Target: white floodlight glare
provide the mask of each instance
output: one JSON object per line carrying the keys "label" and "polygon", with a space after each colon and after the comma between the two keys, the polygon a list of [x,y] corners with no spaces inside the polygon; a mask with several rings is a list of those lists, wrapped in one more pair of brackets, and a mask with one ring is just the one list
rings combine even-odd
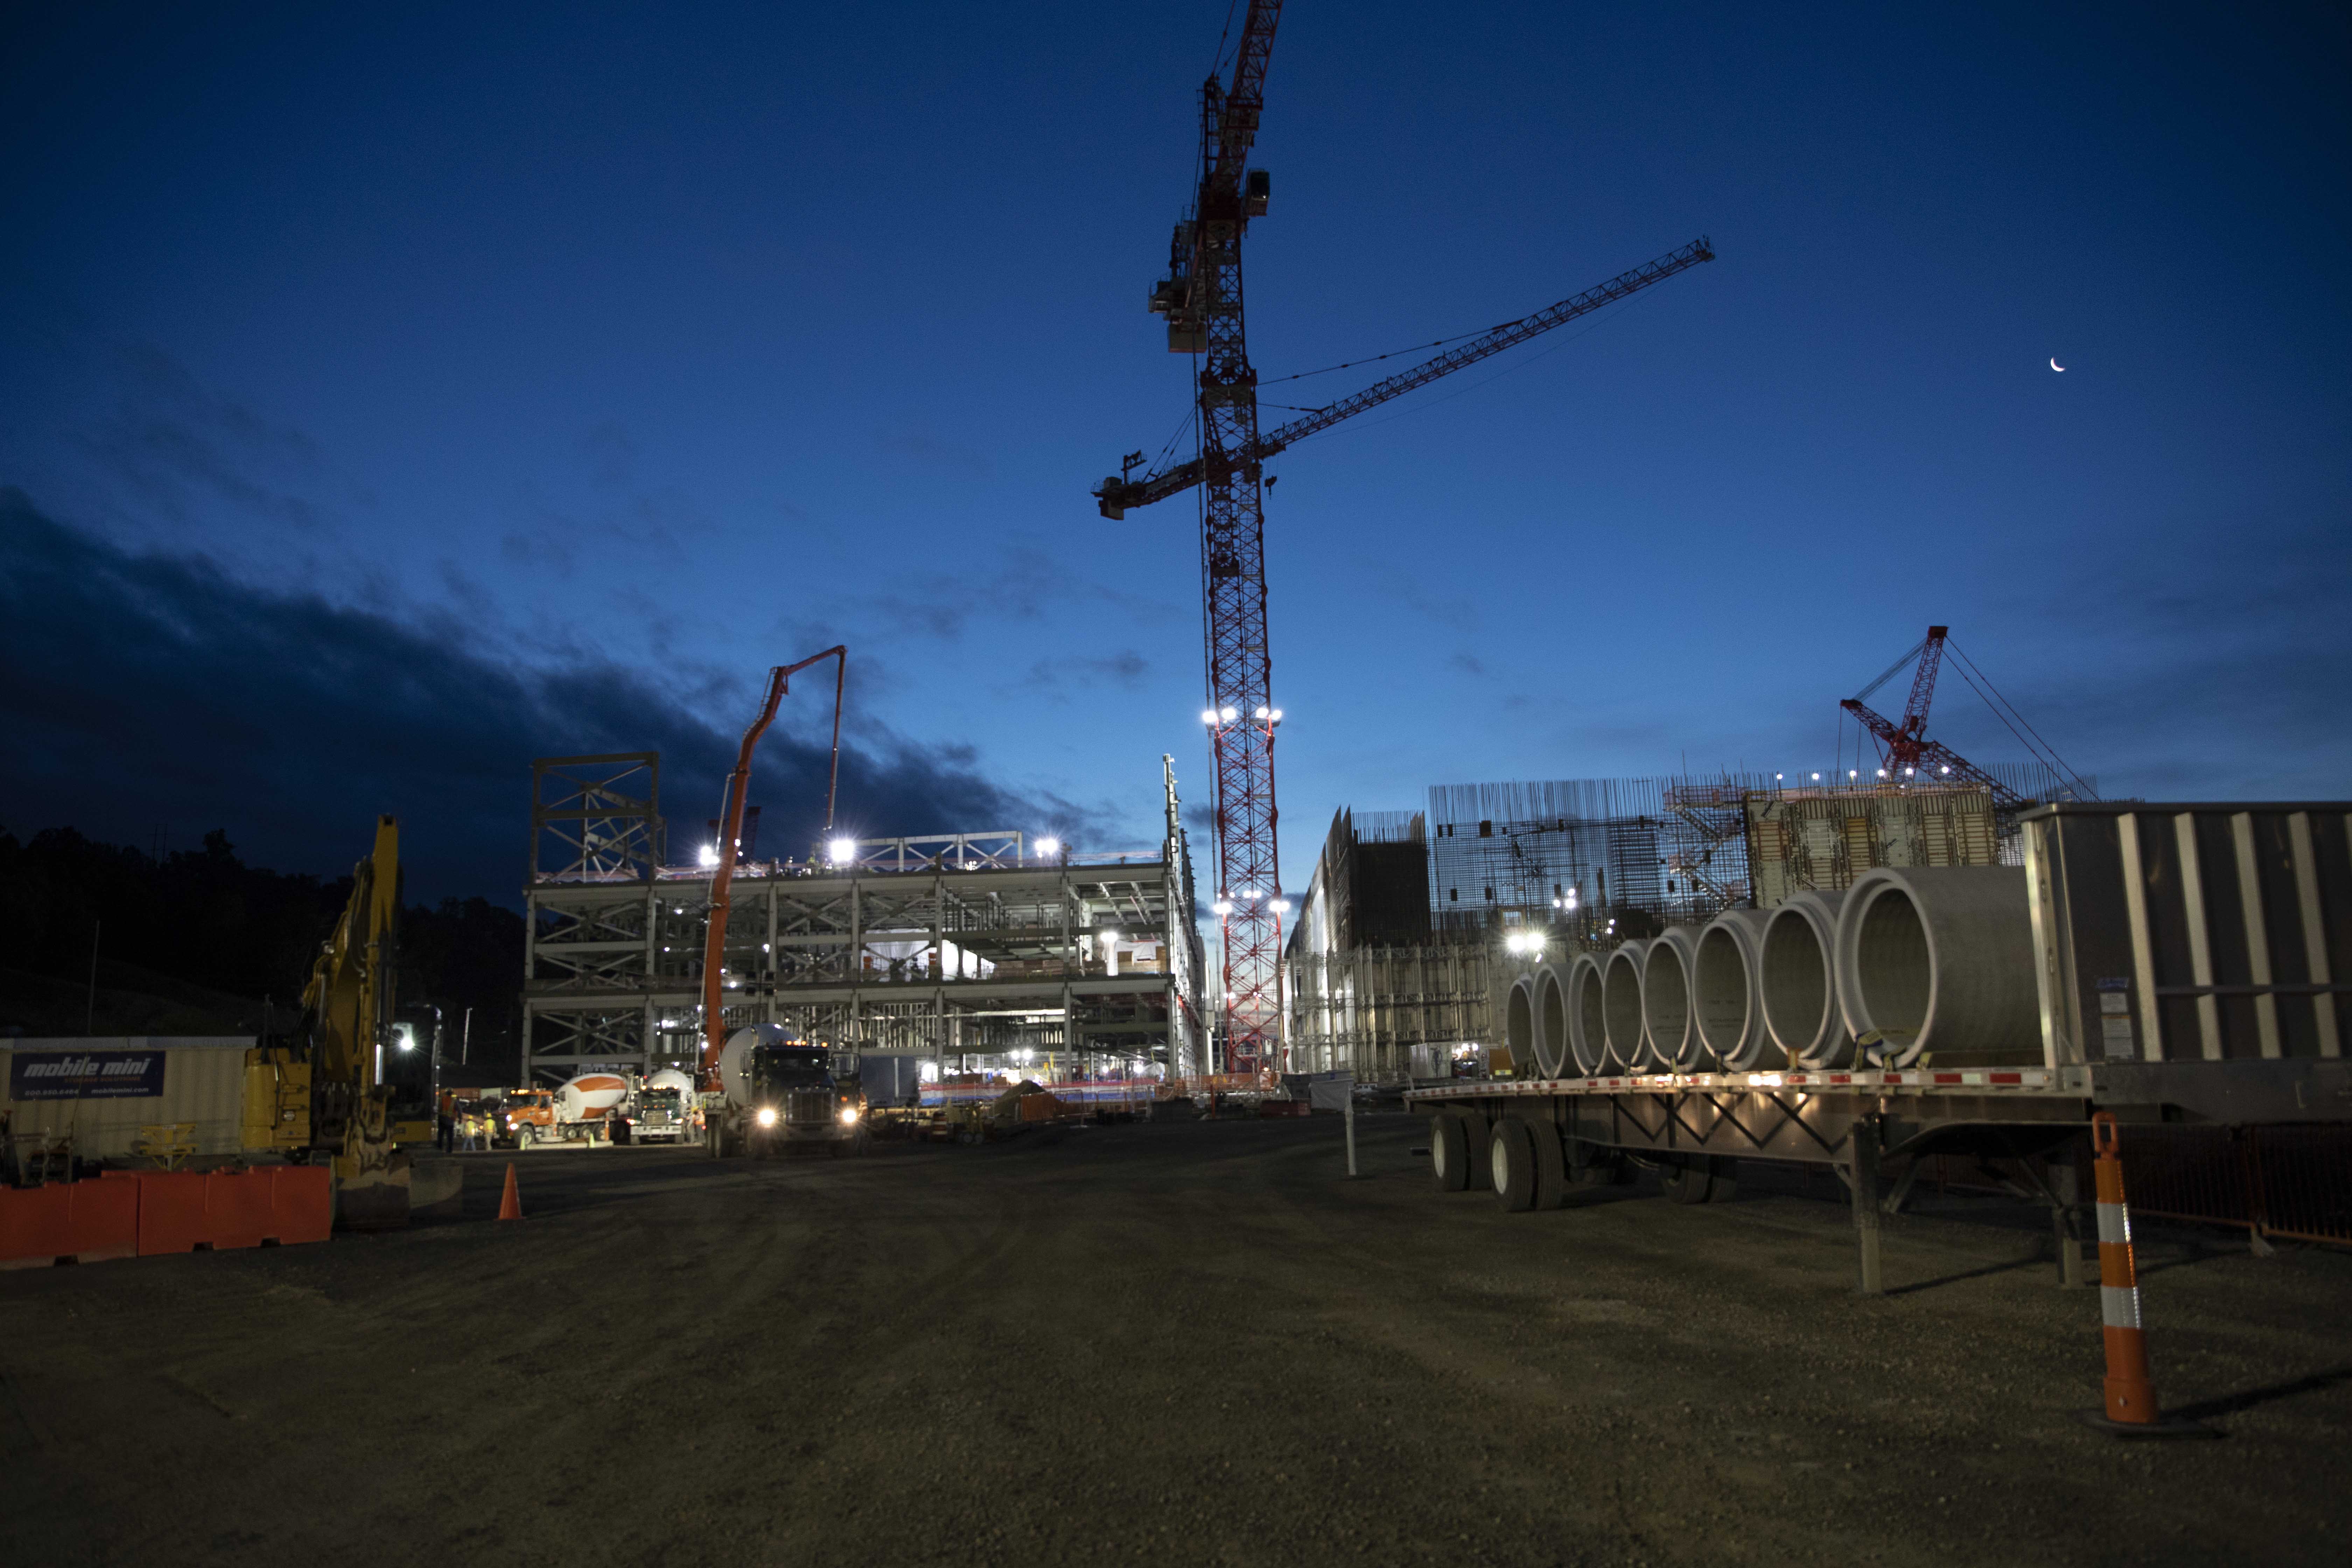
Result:
{"label": "white floodlight glare", "polygon": [[1813,782],[1820,782],[1822,775],[1818,772],[1814,772],[1811,776]]}
{"label": "white floodlight glare", "polygon": [[1777,783],[1783,780],[1785,775],[1783,773],[1776,772],[1775,778]]}
{"label": "white floodlight glare", "polygon": [[1255,888],[1247,888],[1243,890],[1243,897],[1248,900],[1255,901],[1261,900],[1264,896],[1263,889]]}
{"label": "white floodlight glare", "polygon": [[1270,722],[1278,725],[1283,720],[1283,710],[1278,708],[1273,708],[1268,716]]}
{"label": "white floodlight glare", "polygon": [[1858,778],[1858,770],[1849,770],[1849,775],[1850,779]]}
{"label": "white floodlight glare", "polygon": [[1228,916],[1234,911],[1234,906],[1230,900],[1219,899],[1213,902],[1213,912],[1220,916]]}
{"label": "white floodlight glare", "polygon": [[1200,721],[1207,725],[1213,725],[1218,722],[1218,715],[1216,710],[1212,709],[1202,710]]}
{"label": "white floodlight glare", "polygon": [[1916,776],[1916,767],[1906,766],[1905,771],[1906,776]]}
{"label": "white floodlight glare", "polygon": [[1876,770],[1876,776],[1880,778],[1885,778],[1888,776],[1887,772],[1885,768]]}
{"label": "white floodlight glare", "polygon": [[1115,930],[1103,931],[1099,933],[1100,940],[1108,943],[1115,945],[1123,941],[1121,933]]}
{"label": "white floodlight glare", "polygon": [[416,1047],[415,1032],[413,1026],[404,1024],[395,1026],[394,1032],[396,1047],[401,1052],[411,1052]]}
{"label": "white floodlight glare", "polygon": [[701,865],[708,867],[717,865],[719,860],[718,851],[715,845],[704,845],[700,850],[699,858]]}
{"label": "white floodlight glare", "polygon": [[1945,774],[1949,774],[1951,770],[1948,764],[1942,766],[1940,772]]}
{"label": "white floodlight glare", "polygon": [[1261,721],[1266,721],[1270,715],[1270,708],[1262,705],[1255,710],[1254,717]]}
{"label": "white floodlight glare", "polygon": [[1278,916],[1288,915],[1292,907],[1287,900],[1276,900],[1269,906],[1273,912]]}
{"label": "white floodlight glare", "polygon": [[1225,706],[1219,710],[1219,716],[1223,721],[1230,723],[1237,720],[1239,716],[1238,710],[1231,706]]}
{"label": "white floodlight glare", "polygon": [[1057,854],[1061,848],[1061,843],[1055,837],[1047,837],[1036,840],[1034,847],[1038,855],[1049,858]]}
{"label": "white floodlight glare", "polygon": [[856,844],[854,839],[843,837],[831,840],[828,848],[829,857],[835,865],[845,864],[856,859]]}

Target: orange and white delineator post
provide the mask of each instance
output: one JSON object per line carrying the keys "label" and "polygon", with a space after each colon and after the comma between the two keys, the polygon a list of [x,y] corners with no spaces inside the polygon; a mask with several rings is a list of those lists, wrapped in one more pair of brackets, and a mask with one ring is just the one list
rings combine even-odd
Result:
{"label": "orange and white delineator post", "polygon": [[2110,1112],[2098,1112],[2092,1117],[2101,1300],[2106,1369],[2103,1415],[2113,1423],[2154,1425],[2162,1419],[2148,1369],[2116,1121]]}
{"label": "orange and white delineator post", "polygon": [[2199,1436],[2218,1435],[2198,1422],[2163,1416],[2148,1369],[2116,1118],[2104,1110],[2092,1117],[2103,1333],[2106,1367],[2104,1406],[2093,1423],[2119,1436]]}

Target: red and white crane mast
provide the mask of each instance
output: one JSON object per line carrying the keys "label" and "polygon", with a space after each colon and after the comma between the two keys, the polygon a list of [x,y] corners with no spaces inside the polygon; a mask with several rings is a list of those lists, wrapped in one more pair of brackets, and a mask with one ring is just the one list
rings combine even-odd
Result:
{"label": "red and white crane mast", "polygon": [[1267,212],[1270,178],[1246,165],[1263,112],[1265,79],[1283,0],[1250,0],[1228,83],[1213,74],[1202,87],[1200,182],[1192,207],[1173,231],[1169,275],[1150,291],[1150,310],[1166,318],[1169,350],[1194,356],[1198,454],[1186,461],[1136,478],[1139,452],[1092,492],[1108,520],[1198,485],[1201,490],[1207,705],[1202,716],[1213,747],[1217,858],[1214,910],[1221,922],[1223,953],[1221,1019],[1229,1071],[1250,1074],[1271,1070],[1281,1022],[1280,947],[1283,903],[1277,857],[1274,742],[1282,710],[1274,704],[1264,559],[1263,463],[1295,442],[1706,261],[1716,255],[1705,238],[1513,322],[1505,323],[1406,371],[1260,435],[1255,375],[1246,350],[1241,244],[1248,221]]}

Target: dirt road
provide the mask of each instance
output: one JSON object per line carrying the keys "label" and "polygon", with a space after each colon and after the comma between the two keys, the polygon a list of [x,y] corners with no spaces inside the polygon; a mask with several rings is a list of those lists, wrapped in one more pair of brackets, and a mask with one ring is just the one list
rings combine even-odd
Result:
{"label": "dirt road", "polygon": [[2100,1391],[2097,1293],[2055,1289],[2040,1226],[1928,1217],[1888,1232],[1888,1297],[1853,1298],[1843,1203],[1750,1180],[1732,1205],[1679,1208],[1643,1186],[1590,1193],[1568,1212],[1517,1215],[1431,1189],[1415,1119],[1364,1120],[1364,1178],[1344,1180],[1335,1121],[1154,1123],[982,1148],[898,1147],[856,1162],[711,1163],[692,1151],[543,1152],[520,1159],[526,1221],[492,1222],[506,1154],[471,1159],[464,1219],[320,1246],[0,1273],[0,1556],[24,1564],[1140,1563],[2340,1563],[2352,1559],[2352,1258],[2158,1233],[2142,1247],[2144,1287],[2159,1389],[2227,1434],[2221,1442],[2123,1446],[2071,1421]]}

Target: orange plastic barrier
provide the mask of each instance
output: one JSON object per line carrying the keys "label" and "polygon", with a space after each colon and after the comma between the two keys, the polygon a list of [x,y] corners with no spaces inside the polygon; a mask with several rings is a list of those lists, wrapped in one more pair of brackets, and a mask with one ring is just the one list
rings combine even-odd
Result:
{"label": "orange plastic barrier", "polygon": [[48,1266],[66,1257],[87,1262],[132,1256],[135,1251],[138,1192],[132,1184],[99,1182],[52,1184],[24,1190],[0,1189],[0,1268]]}
{"label": "orange plastic barrier", "polygon": [[139,1188],[138,1253],[141,1257],[190,1251],[213,1240],[205,1204],[207,1175],[200,1173],[133,1173],[130,1181]]}
{"label": "orange plastic barrier", "polygon": [[329,1170],[322,1166],[286,1166],[268,1167],[276,1239],[283,1246],[328,1241],[332,1228],[332,1191]]}
{"label": "orange plastic barrier", "polygon": [[201,1246],[222,1249],[255,1247],[270,1240],[289,1245],[326,1241],[333,1226],[331,1173],[325,1167],[267,1166],[244,1171],[206,1173],[106,1172],[101,1179],[18,1190],[0,1188],[0,1268],[40,1267],[68,1257],[82,1261],[189,1251]]}
{"label": "orange plastic barrier", "polygon": [[208,1238],[215,1249],[253,1247],[278,1237],[272,1192],[274,1173],[263,1169],[235,1173],[211,1173],[205,1176],[205,1202]]}

